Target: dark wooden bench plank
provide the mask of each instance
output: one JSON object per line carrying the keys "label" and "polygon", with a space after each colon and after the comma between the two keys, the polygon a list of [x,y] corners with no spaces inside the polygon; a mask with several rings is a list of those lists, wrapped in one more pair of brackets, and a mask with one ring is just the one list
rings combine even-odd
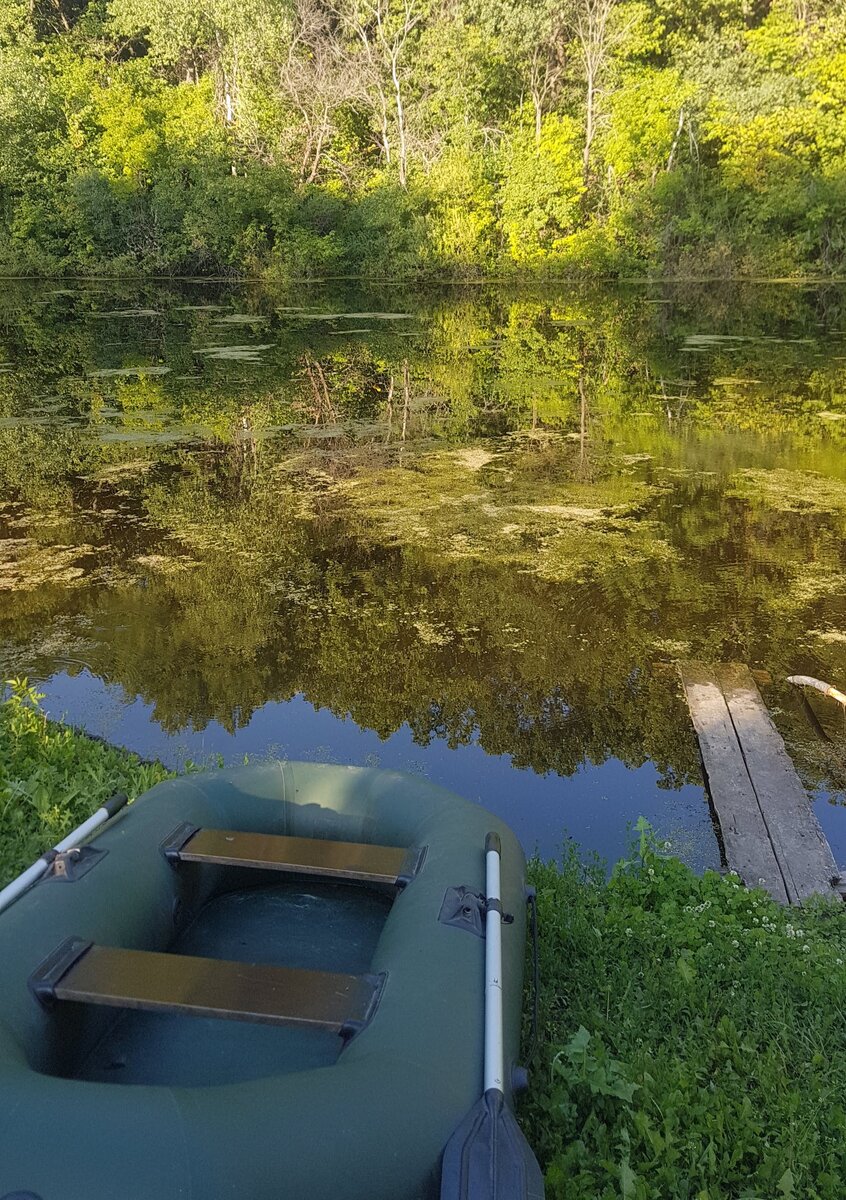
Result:
{"label": "dark wooden bench plank", "polygon": [[788,903],[787,887],[769,833],[720,684],[712,670],[701,663],[687,662],[680,665],[681,678],[699,743],[708,789],[719,823],[729,866],[737,872],[748,886],[763,886],[781,903]]}
{"label": "dark wooden bench plank", "polygon": [[364,882],[396,884],[408,866],[409,852],[404,848],[246,832],[202,828],[197,831],[174,853],[168,852],[170,857],[185,862],[212,863],[333,877]]}
{"label": "dark wooden bench plank", "polygon": [[30,986],[41,1001],[71,1001],[130,1009],[177,1013],[276,1025],[297,1026],[349,1034],[368,1022],[383,982],[380,976],[355,976],[101,946],[70,939],[31,977]]}
{"label": "dark wooden bench plank", "polygon": [[789,901],[796,903],[814,894],[835,895],[834,884],[840,875],[830,847],[821,829],[811,803],[748,668],[740,664],[720,664],[715,669],[769,833],[787,888]]}

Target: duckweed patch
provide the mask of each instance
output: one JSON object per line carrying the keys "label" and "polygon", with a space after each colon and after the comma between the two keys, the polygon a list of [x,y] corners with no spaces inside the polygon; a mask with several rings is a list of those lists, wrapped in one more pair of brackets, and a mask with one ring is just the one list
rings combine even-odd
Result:
{"label": "duckweed patch", "polygon": [[0,591],[23,591],[32,590],[48,584],[68,586],[81,583],[85,572],[78,562],[81,557],[93,549],[89,546],[44,545],[26,537],[0,539]]}
{"label": "duckweed patch", "polygon": [[451,560],[465,558],[502,562],[552,581],[576,580],[647,561],[666,564],[678,558],[656,524],[644,518],[652,498],[662,490],[626,475],[584,483],[552,474],[514,480],[511,455],[483,451],[436,452],[413,460],[408,465],[376,470],[337,483],[334,488],[348,503],[370,535],[392,544],[420,547]]}
{"label": "duckweed patch", "polygon": [[748,469],[737,473],[727,494],[765,505],[772,510],[793,513],[846,514],[846,482],[807,472],[778,469]]}

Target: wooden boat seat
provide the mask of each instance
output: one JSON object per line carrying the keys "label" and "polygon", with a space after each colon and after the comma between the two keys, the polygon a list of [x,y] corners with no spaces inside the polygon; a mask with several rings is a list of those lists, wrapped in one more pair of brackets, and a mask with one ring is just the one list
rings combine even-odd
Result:
{"label": "wooden boat seat", "polygon": [[365,883],[390,884],[401,888],[409,883],[421,865],[424,849],[419,847],[405,848],[248,832],[200,828],[183,822],[161,846],[165,855],[173,864],[190,862],[236,866],[329,877]]}
{"label": "wooden boat seat", "polygon": [[78,938],[68,938],[30,976],[29,988],[43,1004],[68,1001],[122,1008],[186,1014],[268,1024],[328,1030],[349,1037],[365,1025],[375,1010],[385,978],[381,975],[348,975],[101,946]]}

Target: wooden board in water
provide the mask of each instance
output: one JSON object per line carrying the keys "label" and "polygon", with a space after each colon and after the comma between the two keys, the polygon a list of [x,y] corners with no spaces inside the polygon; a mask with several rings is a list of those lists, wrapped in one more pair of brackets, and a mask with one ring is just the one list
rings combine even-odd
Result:
{"label": "wooden board in water", "polygon": [[722,664],[712,667],[690,661],[679,665],[682,681],[699,743],[709,792],[721,828],[728,864],[750,885],[762,885],[781,903],[796,903],[816,893],[834,895],[834,884],[839,874],[834,858],[789,756],[765,706],[749,669],[741,664]]}

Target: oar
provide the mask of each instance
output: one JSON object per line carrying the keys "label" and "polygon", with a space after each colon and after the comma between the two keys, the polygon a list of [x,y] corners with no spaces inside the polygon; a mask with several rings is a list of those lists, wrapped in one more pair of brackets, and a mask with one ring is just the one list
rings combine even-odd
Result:
{"label": "oar", "polygon": [[96,812],[17,877],[0,891],[0,912],[6,908],[43,875],[57,855],[67,850],[76,848],[87,836],[117,813],[127,803],[128,797],[120,792],[105,802]]}
{"label": "oar", "polygon": [[484,1093],[453,1134],[444,1151],[442,1167],[441,1200],[544,1200],[544,1187],[542,1173],[534,1155],[505,1100],[503,1034],[500,869],[501,844],[498,833],[489,833],[486,838],[486,909]]}

